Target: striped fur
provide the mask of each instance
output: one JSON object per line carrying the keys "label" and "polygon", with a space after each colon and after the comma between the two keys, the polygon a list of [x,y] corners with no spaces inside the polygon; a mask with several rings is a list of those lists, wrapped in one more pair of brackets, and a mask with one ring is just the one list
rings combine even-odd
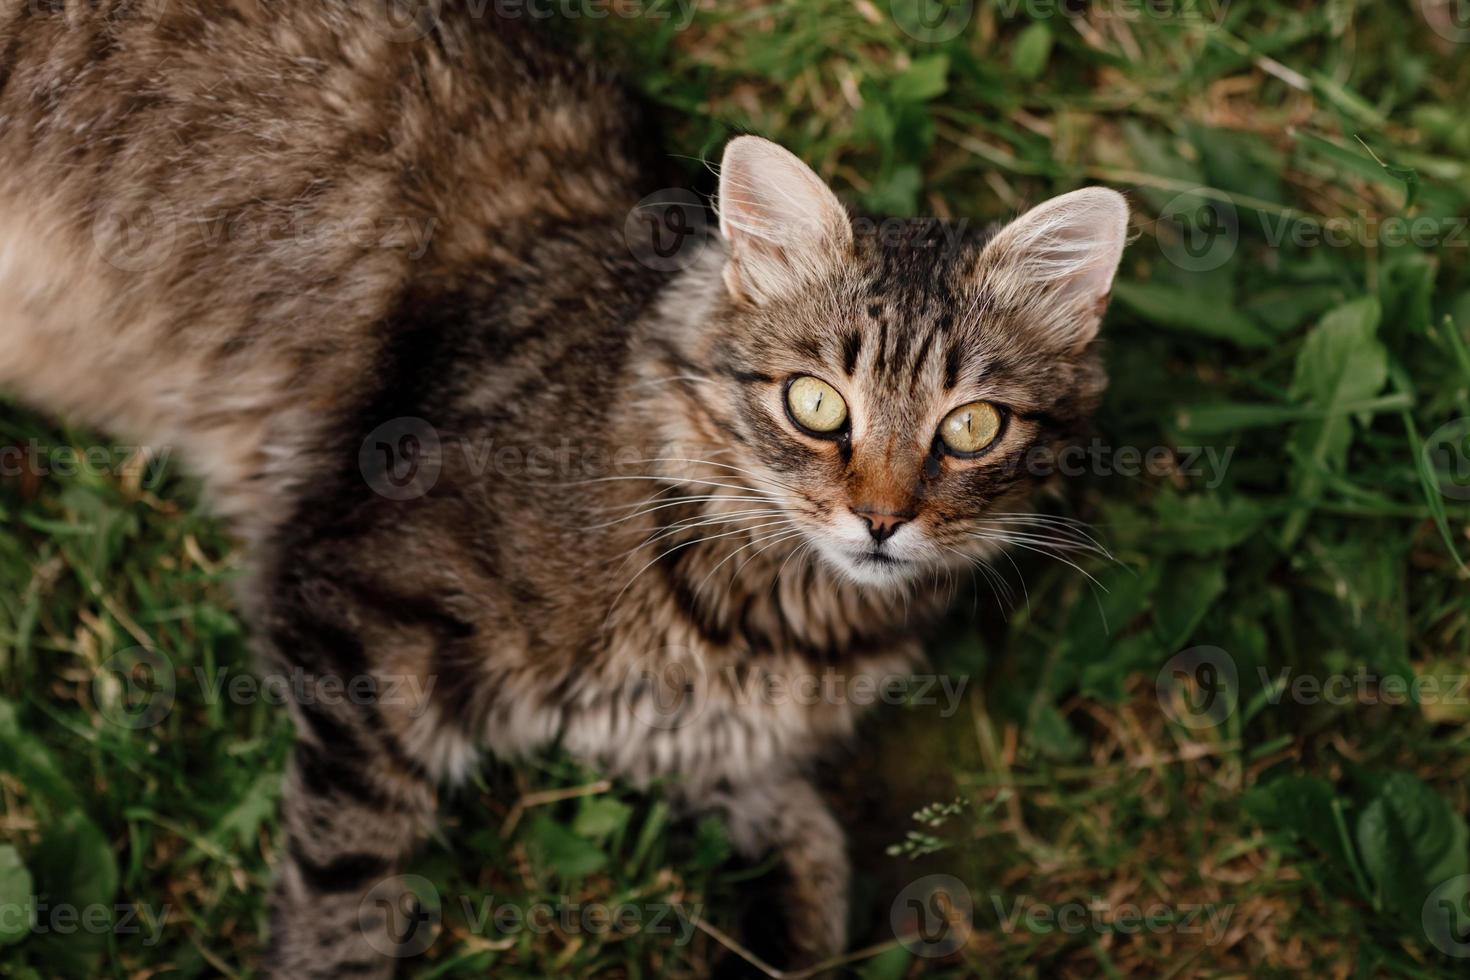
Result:
{"label": "striped fur", "polygon": [[[804,166],[762,143],[737,141],[722,190],[753,208],[743,223],[722,206],[725,228],[685,270],[661,271],[635,259],[624,236],[625,218],[646,194],[671,184],[638,107],[611,78],[543,42],[531,24],[479,17],[480,8],[447,3],[416,20],[382,21],[383,2],[242,0],[0,1],[0,385],[33,403],[134,438],[179,445],[247,544],[252,572],[241,599],[269,667],[368,685],[360,699],[304,698],[292,708],[299,739],[288,777],[268,966],[275,977],[390,976],[397,961],[398,875],[433,824],[437,786],[464,777],[484,751],[518,757],[554,743],[637,784],[667,778],[684,806],[725,812],[742,851],[782,853],[790,870],[786,909],[797,961],[812,961],[844,947],[848,872],[840,831],[803,775],[824,746],[851,733],[863,706],[851,698],[752,698],[753,683],[879,679],[918,663],[917,626],[942,608],[951,575],[996,548],[976,535],[1046,482],[1019,463],[1033,446],[1055,446],[1080,430],[1104,387],[1092,340],[1121,244],[1120,207],[1093,194],[994,236],[925,220],[887,226],[895,236],[867,236]],[[813,440],[792,429],[781,402],[784,379],[814,373],[842,389],[854,423],[846,440]],[[980,397],[1008,406],[1005,438],[982,460],[937,457],[934,429],[948,409]],[[892,544],[913,559],[904,570],[865,575],[844,548],[863,525],[850,509],[872,503],[913,516]],[[383,494],[370,435],[386,424],[412,428],[407,462],[438,472],[422,495]]]}

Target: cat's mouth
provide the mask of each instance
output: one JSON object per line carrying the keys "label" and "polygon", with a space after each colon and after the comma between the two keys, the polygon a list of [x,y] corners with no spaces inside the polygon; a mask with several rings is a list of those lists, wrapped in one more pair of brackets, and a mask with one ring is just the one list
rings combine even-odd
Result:
{"label": "cat's mouth", "polygon": [[862,553],[857,557],[860,563],[884,566],[901,566],[911,563],[904,559],[901,559],[877,549],[873,549]]}

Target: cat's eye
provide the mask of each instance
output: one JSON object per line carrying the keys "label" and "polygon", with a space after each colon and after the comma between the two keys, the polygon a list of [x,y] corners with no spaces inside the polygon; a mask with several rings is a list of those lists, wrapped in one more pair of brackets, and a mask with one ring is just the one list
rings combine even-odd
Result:
{"label": "cat's eye", "polygon": [[820,379],[810,376],[800,376],[789,382],[786,391],[787,408],[792,419],[797,425],[813,434],[829,435],[840,431],[848,420],[847,404],[833,387]]}
{"label": "cat's eye", "polygon": [[959,456],[974,456],[987,448],[999,437],[1003,424],[1003,416],[997,407],[988,402],[978,401],[961,406],[948,414],[940,425],[939,437],[946,449]]}

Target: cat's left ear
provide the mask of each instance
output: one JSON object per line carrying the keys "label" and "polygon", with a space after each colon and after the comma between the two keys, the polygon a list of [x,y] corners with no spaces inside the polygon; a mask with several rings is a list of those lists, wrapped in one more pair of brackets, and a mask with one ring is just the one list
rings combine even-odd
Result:
{"label": "cat's left ear", "polygon": [[1062,348],[1081,350],[1096,337],[1128,235],[1128,206],[1121,194],[1105,188],[1091,187],[1064,194],[1035,207],[1001,230],[985,247],[979,261],[978,274],[1003,307],[1021,312],[1049,341]]}
{"label": "cat's left ear", "polygon": [[724,279],[731,296],[738,301],[759,304],[796,293],[809,284],[832,274],[852,254],[853,232],[846,210],[821,178],[792,153],[770,141],[754,136],[738,136],[727,145],[721,164],[718,208],[721,233],[729,247]]}

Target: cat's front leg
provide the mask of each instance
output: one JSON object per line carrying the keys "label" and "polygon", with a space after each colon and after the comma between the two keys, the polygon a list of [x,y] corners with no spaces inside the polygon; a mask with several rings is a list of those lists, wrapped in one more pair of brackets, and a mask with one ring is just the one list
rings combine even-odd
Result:
{"label": "cat's front leg", "polygon": [[[265,973],[274,980],[347,977],[392,978],[401,959],[421,954],[435,937],[437,907],[417,901],[416,877],[404,874],[406,862],[431,831],[436,815],[438,774],[419,753],[410,737],[429,705],[405,693],[404,677],[435,649],[431,644],[389,643],[391,621],[365,600],[388,588],[379,581],[322,572],[326,561],[297,553],[269,589],[270,603],[260,617],[270,680],[281,682],[288,694],[297,737],[286,776],[282,805],[283,849],[276,863]],[[407,604],[383,602],[389,611]]]}
{"label": "cat's front leg", "polygon": [[774,853],[780,857],[784,869],[780,886],[780,914],[785,924],[784,944],[791,953],[790,967],[810,966],[845,951],[847,943],[848,899],[850,872],[844,832],[812,784],[799,774],[790,774],[738,784],[721,792],[714,802],[727,818],[732,843],[745,857],[758,858]]}
{"label": "cat's front leg", "polygon": [[373,713],[298,703],[296,713],[301,731],[287,774],[283,803],[285,854],[280,858],[271,906],[271,940],[266,963],[266,974],[276,980],[344,977],[392,978],[399,959],[421,953],[433,938],[436,923],[429,921],[412,887],[415,879],[401,875],[403,864],[431,829],[436,793],[422,770],[382,745],[383,733],[365,724]]}

